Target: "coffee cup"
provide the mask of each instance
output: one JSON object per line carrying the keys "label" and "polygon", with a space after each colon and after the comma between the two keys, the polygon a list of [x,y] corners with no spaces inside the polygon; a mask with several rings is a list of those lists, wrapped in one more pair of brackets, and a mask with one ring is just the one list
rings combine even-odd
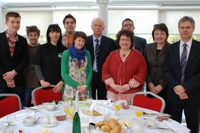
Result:
{"label": "coffee cup", "polygon": [[47,106],[48,109],[50,110],[54,110],[56,107],[55,103],[49,103]]}
{"label": "coffee cup", "polygon": [[28,117],[24,118],[24,121],[23,119],[24,123],[28,124],[32,124],[36,122],[36,117],[34,116],[26,116]]}
{"label": "coffee cup", "polygon": [[82,122],[81,125],[81,133],[89,133],[89,123],[86,123]]}

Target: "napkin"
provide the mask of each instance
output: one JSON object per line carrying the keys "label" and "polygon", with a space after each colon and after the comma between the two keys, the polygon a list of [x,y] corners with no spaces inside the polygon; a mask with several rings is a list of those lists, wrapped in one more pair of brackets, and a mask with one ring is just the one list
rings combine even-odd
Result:
{"label": "napkin", "polygon": [[162,121],[164,124],[171,128],[174,132],[179,133],[189,133],[190,132],[190,128],[189,130],[188,128],[173,120],[166,120]]}
{"label": "napkin", "polygon": [[26,112],[28,113],[18,114],[16,116],[16,120],[20,120],[26,118],[28,116],[34,116],[34,112]]}
{"label": "napkin", "polygon": [[[90,122],[97,123],[98,121],[102,121],[108,118],[113,118],[118,119],[118,116],[115,115],[115,111],[111,109],[104,106],[98,104],[98,103],[94,103],[89,107],[91,108],[81,108],[79,111],[80,117],[82,122]],[[92,111],[95,110],[102,114],[102,116],[89,116],[82,113],[82,110],[88,110]]]}

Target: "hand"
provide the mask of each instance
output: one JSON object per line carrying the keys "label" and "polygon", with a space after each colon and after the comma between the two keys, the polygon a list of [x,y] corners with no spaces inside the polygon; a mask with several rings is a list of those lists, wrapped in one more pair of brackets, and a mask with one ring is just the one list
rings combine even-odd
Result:
{"label": "hand", "polygon": [[187,94],[188,93],[183,92],[185,93],[180,94],[179,96],[181,100],[184,100],[189,98]]}
{"label": "hand", "polygon": [[61,91],[64,83],[62,82],[64,81],[61,81],[57,83],[53,90],[56,94],[57,93]]}
{"label": "hand", "polygon": [[121,92],[122,88],[122,86],[118,85],[114,84],[116,83],[111,83],[109,86],[113,89],[118,92]]}
{"label": "hand", "polygon": [[174,92],[178,95],[179,95],[185,92],[185,90],[182,85],[178,85],[174,87]]}
{"label": "hand", "polygon": [[139,86],[141,84],[138,82],[133,78],[131,79],[130,79],[128,84],[132,87],[130,88],[135,88]]}
{"label": "hand", "polygon": [[104,79],[104,83],[107,85],[110,85],[111,83],[115,83],[114,82],[113,78],[109,78],[105,80]]}
{"label": "hand", "polygon": [[155,94],[158,94],[163,88],[160,84],[156,86],[155,89]]}
{"label": "hand", "polygon": [[82,93],[86,92],[87,88],[87,85],[80,85],[82,86],[78,86],[77,89],[80,93]]}
{"label": "hand", "polygon": [[50,86],[50,83],[43,80],[40,80],[40,82],[41,86],[45,88]]}
{"label": "hand", "polygon": [[156,94],[156,90],[154,85],[151,81],[148,85],[151,92]]}
{"label": "hand", "polygon": [[6,82],[12,80],[15,76],[17,74],[15,70],[11,70],[13,71],[9,71],[4,74],[3,73],[3,78]]}
{"label": "hand", "polygon": [[120,92],[124,92],[130,90],[130,88],[128,84],[126,84],[122,86]]}
{"label": "hand", "polygon": [[15,87],[15,83],[13,78],[12,80],[11,80],[7,82],[6,82],[8,87],[10,88],[14,88]]}

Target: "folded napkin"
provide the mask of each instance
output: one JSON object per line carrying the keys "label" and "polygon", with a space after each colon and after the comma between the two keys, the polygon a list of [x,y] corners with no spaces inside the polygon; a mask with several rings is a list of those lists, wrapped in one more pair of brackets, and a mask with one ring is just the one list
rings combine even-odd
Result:
{"label": "folded napkin", "polygon": [[16,120],[21,120],[27,117],[28,116],[34,116],[34,112],[26,112],[28,113],[18,114],[16,116]]}
{"label": "folded napkin", "polygon": [[190,129],[189,129],[186,127],[175,121],[170,119],[171,120],[166,120],[162,121],[164,124],[171,128],[174,132],[179,133],[190,133]]}

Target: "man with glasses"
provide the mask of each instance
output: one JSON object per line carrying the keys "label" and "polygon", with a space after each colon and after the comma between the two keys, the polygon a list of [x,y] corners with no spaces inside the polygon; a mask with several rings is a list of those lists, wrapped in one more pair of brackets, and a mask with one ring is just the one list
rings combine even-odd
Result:
{"label": "man with glasses", "polygon": [[[134,35],[134,48],[138,50],[142,53],[143,56],[144,54],[144,52],[146,44],[147,44],[146,39],[139,37]],[[123,20],[122,23],[122,28],[120,29],[129,30],[130,30],[134,32],[135,27],[133,21],[129,18],[127,18]]]}
{"label": "man with glasses", "polygon": [[62,40],[62,44],[66,47],[68,48],[72,45],[73,41],[73,36],[75,32],[76,24],[76,19],[70,14],[69,14],[65,16],[63,20],[63,24],[66,31],[65,32],[63,35]]}

